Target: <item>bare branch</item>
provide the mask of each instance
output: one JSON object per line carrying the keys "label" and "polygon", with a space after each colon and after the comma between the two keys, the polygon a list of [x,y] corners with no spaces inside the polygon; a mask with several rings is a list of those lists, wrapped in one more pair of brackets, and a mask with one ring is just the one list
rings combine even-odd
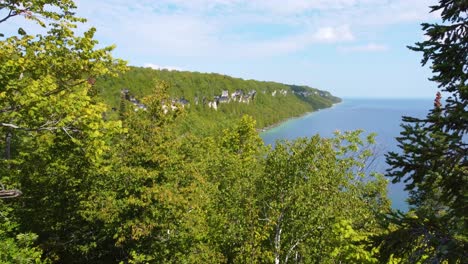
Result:
{"label": "bare branch", "polygon": [[13,198],[17,197],[23,194],[22,193],[22,192],[18,190],[14,189],[12,190],[0,190],[0,199]]}
{"label": "bare branch", "polygon": [[10,18],[15,16],[19,14],[20,13],[18,13],[14,10],[10,10],[7,16],[0,20],[0,23],[4,22]]}
{"label": "bare branch", "polygon": [[[69,131],[75,132],[79,132],[80,130],[68,127],[58,126],[54,126],[60,121],[57,121],[53,122],[49,121],[44,124],[38,127],[34,128],[21,127],[17,125],[9,123],[0,123],[0,127],[7,127],[19,130],[28,131],[50,131],[63,130],[66,134],[72,138],[73,138],[69,133]],[[49,125],[54,125],[52,126]]]}
{"label": "bare branch", "polygon": [[16,129],[22,129],[22,128],[16,125],[7,123],[0,123],[0,126],[13,128]]}

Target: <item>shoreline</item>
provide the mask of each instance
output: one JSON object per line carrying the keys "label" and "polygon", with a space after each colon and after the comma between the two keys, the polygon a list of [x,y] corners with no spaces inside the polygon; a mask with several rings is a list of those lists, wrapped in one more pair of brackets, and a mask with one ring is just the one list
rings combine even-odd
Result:
{"label": "shoreline", "polygon": [[261,133],[267,132],[269,130],[279,126],[291,120],[292,120],[304,117],[312,113],[314,113],[318,111],[317,109],[316,111],[308,112],[305,113],[297,116],[290,117],[286,119],[280,121],[265,127],[257,129],[258,132]]}
{"label": "shoreline", "polygon": [[341,102],[336,103],[332,104],[332,106],[325,108],[314,110],[316,111],[307,112],[303,114],[296,116],[290,117],[284,120],[280,121],[268,126],[261,128],[257,129],[257,132],[262,133],[264,133],[285,123],[292,120],[301,118],[313,113],[315,113],[321,110],[330,109],[334,107],[336,105],[340,104],[344,101],[342,98]]}

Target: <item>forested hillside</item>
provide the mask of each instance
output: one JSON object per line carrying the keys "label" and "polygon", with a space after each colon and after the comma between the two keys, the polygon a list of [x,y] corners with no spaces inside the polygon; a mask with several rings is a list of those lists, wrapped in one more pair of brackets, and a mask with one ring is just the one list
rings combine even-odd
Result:
{"label": "forested hillside", "polygon": [[130,67],[129,71],[117,77],[99,78],[96,83],[96,87],[105,102],[111,106],[115,113],[121,108],[122,90],[127,89],[132,97],[140,99],[152,93],[155,82],[162,81],[168,85],[169,100],[173,105],[178,104],[183,107],[187,114],[178,122],[183,133],[188,130],[202,132],[217,130],[225,127],[245,114],[252,116],[257,122],[257,128],[262,128],[276,123],[288,118],[298,116],[305,113],[328,107],[341,100],[327,92],[305,86],[288,85],[272,82],[264,82],[252,80],[246,80],[213,73],[184,72],[163,70],[156,70],[145,68]]}
{"label": "forested hillside", "polygon": [[[467,255],[466,201],[467,179],[466,109],[467,103],[466,69],[467,37],[461,33],[468,25],[466,17],[468,6],[460,1],[439,0],[433,11],[441,11],[443,25],[423,25],[430,39],[412,48],[424,53],[424,62],[433,61],[434,79],[450,97],[443,103],[440,95],[425,119],[405,117],[400,141],[401,153],[388,153],[389,175],[394,182],[403,181],[410,193],[410,209],[408,213],[392,212],[386,194],[387,182],[383,176],[368,172],[368,161],[373,159],[373,135],[364,136],[361,131],[337,132],[333,138],[312,137],[278,141],[274,148],[265,145],[258,133],[258,128],[298,114],[329,106],[338,99],[325,92],[304,87],[265,82],[246,81],[216,74],[159,71],[127,67],[123,61],[112,57],[112,47],[99,48],[92,28],[82,33],[75,27],[86,20],[75,16],[76,6],[72,0],[17,0],[0,2],[1,23],[10,23],[17,33],[0,32],[0,150],[0,236],[0,263],[352,263],[466,263]],[[11,23],[16,18],[39,23],[45,30],[30,32]]]}

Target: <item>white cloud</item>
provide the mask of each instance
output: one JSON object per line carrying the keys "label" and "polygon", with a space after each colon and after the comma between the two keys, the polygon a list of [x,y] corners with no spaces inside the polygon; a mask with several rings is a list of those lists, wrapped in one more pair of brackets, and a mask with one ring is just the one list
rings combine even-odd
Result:
{"label": "white cloud", "polygon": [[346,52],[381,52],[386,51],[390,48],[389,47],[385,45],[372,43],[369,43],[365,45],[350,46],[342,47],[339,48],[339,51]]}
{"label": "white cloud", "polygon": [[331,43],[343,41],[349,41],[354,40],[354,36],[349,27],[349,26],[345,25],[347,26],[331,27],[325,27],[319,28],[314,37],[317,41],[322,42],[327,42]]}
{"label": "white cloud", "polygon": [[183,69],[179,67],[173,66],[162,66],[155,64],[150,63],[146,63],[145,65],[144,63],[144,67],[150,68],[158,70],[162,70],[165,69],[171,71],[183,71]]}
{"label": "white cloud", "polygon": [[236,43],[230,43],[226,48],[230,50],[240,50],[233,56],[248,57],[264,57],[280,55],[292,53],[303,50],[316,44],[324,44],[348,42],[353,40],[354,37],[348,25],[343,26],[333,27],[323,27],[315,30],[311,30],[294,35],[262,41],[256,41],[245,43],[241,41],[237,41]]}
{"label": "white cloud", "polygon": [[[120,51],[141,56],[150,54],[154,56],[191,57],[208,57],[220,59],[254,56],[273,56],[301,51],[318,44],[334,45],[361,39],[363,31],[372,31],[372,28],[414,21],[420,22],[434,18],[427,7],[433,0],[390,0],[386,1],[378,0],[228,0],[142,0],[130,2],[126,0],[77,0],[78,14],[89,19],[89,24],[98,28],[97,36],[106,44],[115,43]],[[366,47],[354,47],[355,51],[381,51],[383,47],[370,45]],[[289,30],[279,31],[281,27]]]}

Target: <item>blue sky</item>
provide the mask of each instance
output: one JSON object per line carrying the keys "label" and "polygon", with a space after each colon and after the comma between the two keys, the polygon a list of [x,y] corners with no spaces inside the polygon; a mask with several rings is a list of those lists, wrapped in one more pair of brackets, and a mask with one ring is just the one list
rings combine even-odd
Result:
{"label": "blue sky", "polygon": [[302,84],[330,91],[334,94],[343,97],[396,97],[401,98],[434,97],[437,86],[427,80],[431,75],[430,69],[420,67],[421,54],[408,50],[406,46],[425,39],[419,23],[437,21],[440,14],[431,14],[428,7],[436,0],[219,0],[76,0],[79,15],[88,19],[86,26],[97,27],[97,38],[102,45],[116,44],[115,56],[126,60],[132,65],[204,72],[215,72],[248,79],[275,81],[291,84]]}

